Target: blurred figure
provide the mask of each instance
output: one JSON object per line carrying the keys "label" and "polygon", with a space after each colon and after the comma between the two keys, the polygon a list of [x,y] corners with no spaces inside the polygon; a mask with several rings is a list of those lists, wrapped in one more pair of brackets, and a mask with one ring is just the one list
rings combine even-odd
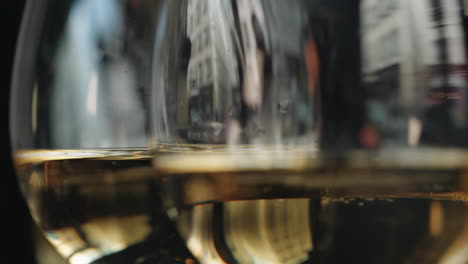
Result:
{"label": "blurred figure", "polygon": [[[53,145],[57,148],[90,148],[119,147],[144,147],[146,143],[143,111],[137,91],[139,81],[135,72],[134,64],[123,57],[125,44],[123,23],[125,18],[123,7],[118,2],[111,0],[96,1],[90,0],[77,1],[70,9],[70,18],[65,27],[64,39],[59,40],[59,47],[54,63],[56,75],[53,81],[52,98],[53,106],[52,119]],[[77,102],[86,102],[86,105],[78,105]],[[75,111],[62,111],[70,108]]]}

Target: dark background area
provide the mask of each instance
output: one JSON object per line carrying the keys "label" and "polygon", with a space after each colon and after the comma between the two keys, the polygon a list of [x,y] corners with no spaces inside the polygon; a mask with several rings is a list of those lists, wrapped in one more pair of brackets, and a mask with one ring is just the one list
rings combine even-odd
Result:
{"label": "dark background area", "polygon": [[1,161],[2,183],[0,184],[1,206],[1,226],[3,231],[2,240],[2,251],[0,257],[1,263],[7,263],[32,264],[36,263],[33,252],[33,233],[31,219],[25,203],[20,193],[15,176],[11,158],[11,146],[9,138],[9,99],[10,95],[12,70],[16,43],[25,0],[16,0],[12,1],[6,1],[1,5],[2,21],[2,29],[1,33],[2,49],[2,57],[3,69],[1,79],[1,100],[0,104],[1,108],[0,112],[1,120],[0,138],[1,142]]}

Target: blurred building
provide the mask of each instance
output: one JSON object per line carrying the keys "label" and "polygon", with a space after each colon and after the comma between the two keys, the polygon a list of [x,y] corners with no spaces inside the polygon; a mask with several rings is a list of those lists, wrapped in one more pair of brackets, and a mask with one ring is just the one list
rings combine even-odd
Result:
{"label": "blurred building", "polygon": [[[394,134],[396,138],[403,139],[400,134],[405,133],[408,115],[420,115],[432,105],[440,103],[444,100],[450,100],[454,102],[451,109],[455,124],[464,125],[466,121],[465,110],[466,92],[466,60],[464,30],[461,13],[462,9],[462,1],[426,0],[403,1],[399,0],[380,1],[376,0],[363,0],[361,7],[362,25],[361,29],[362,41],[364,83],[368,92],[370,120],[389,133]],[[385,137],[392,138],[391,134]]]}
{"label": "blurred building", "polygon": [[187,87],[189,98],[189,118],[191,128],[189,132],[189,138],[195,139],[203,136],[198,134],[194,127],[211,126],[211,129],[221,129],[223,120],[229,105],[232,105],[233,91],[238,85],[238,76],[232,73],[237,72],[237,62],[231,33],[233,25],[231,23],[229,17],[230,13],[230,1],[206,0],[193,0],[188,2],[187,13],[187,34],[191,43],[191,55],[188,67],[188,76]]}

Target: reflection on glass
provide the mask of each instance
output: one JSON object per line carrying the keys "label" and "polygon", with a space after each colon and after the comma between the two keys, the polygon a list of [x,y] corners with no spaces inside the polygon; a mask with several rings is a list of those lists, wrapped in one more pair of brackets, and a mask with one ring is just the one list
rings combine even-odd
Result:
{"label": "reflection on glass", "polygon": [[[464,146],[466,125],[466,61],[465,42],[466,19],[463,1],[436,1],[420,0],[407,3],[390,0],[383,3],[373,0],[329,3],[294,1],[290,3],[257,1],[186,1],[170,7],[180,9],[180,20],[174,48],[166,41],[156,48],[155,63],[163,61],[162,65],[155,65],[154,102],[156,140],[165,143],[267,144],[284,145],[317,144],[325,149],[354,148],[374,149],[383,147],[430,146]],[[181,51],[177,59],[166,63],[165,54],[171,50]],[[169,87],[179,87],[173,92]],[[171,17],[167,23],[174,24]]]}
{"label": "reflection on glass", "polygon": [[[154,99],[155,124],[154,129],[159,141],[169,143],[210,143],[235,145],[248,143],[269,144],[297,143],[299,141],[313,140],[316,136],[314,122],[308,119],[308,114],[314,109],[313,96],[309,96],[301,70],[305,71],[306,63],[302,57],[303,49],[300,44],[303,40],[302,32],[306,27],[306,22],[300,11],[300,3],[296,1],[286,5],[279,1],[266,5],[261,1],[219,1],[201,0],[172,4],[169,8],[179,8],[181,19],[177,22],[179,33],[172,46],[166,41],[156,47],[155,66]],[[181,56],[165,65],[165,57],[169,50],[178,50]],[[280,27],[286,36],[269,35],[269,29]],[[290,85],[293,90],[288,91],[283,88]],[[176,91],[168,87],[177,87]],[[299,101],[299,106],[292,103]]]}
{"label": "reflection on glass", "polygon": [[[367,92],[368,126],[380,133],[378,142],[368,142],[368,146],[381,144],[389,146],[424,145],[466,146],[467,110],[466,47],[466,15],[463,1],[386,1],[384,5],[378,1],[368,0],[361,3],[362,24],[363,84]],[[406,134],[411,135],[412,141],[408,142]],[[415,121],[420,124],[415,126]]]}
{"label": "reflection on glass", "polygon": [[[464,219],[459,216],[460,210],[464,210],[463,205],[447,201],[416,199],[363,198],[359,199],[289,199],[278,199],[238,201],[197,205],[181,210],[178,219],[179,230],[186,237],[188,246],[201,263],[284,263],[288,264],[305,263],[340,263],[346,259],[363,263],[373,263],[377,262],[388,263],[464,263],[466,259],[467,242],[468,236],[460,234]],[[338,256],[346,253],[346,258]],[[355,212],[350,215],[349,210]]]}
{"label": "reflection on glass", "polygon": [[50,143],[56,148],[80,148],[121,147],[130,146],[141,147],[147,145],[144,130],[145,120],[140,96],[143,79],[139,77],[136,69],[142,58],[131,49],[122,53],[125,43],[125,29],[123,25],[125,19],[124,7],[114,0],[97,1],[77,1],[70,9],[70,16],[64,27],[65,32],[56,43],[46,43],[44,49],[49,45],[56,45],[57,50],[54,59],[49,62],[54,71],[49,88],[51,108],[51,132],[52,138]]}
{"label": "reflection on glass", "polygon": [[229,1],[189,1],[187,9],[187,35],[192,47],[187,71],[190,78],[187,83],[189,94],[188,102],[189,122],[186,127],[187,137],[192,142],[205,142],[211,140],[221,140],[223,131],[223,120],[226,114],[226,104],[232,107],[234,93],[239,84],[238,76],[231,73],[236,72],[238,66],[236,58],[234,42],[231,33],[232,25],[226,16],[233,14],[226,13],[225,8]]}
{"label": "reflection on glass", "polygon": [[351,0],[347,1],[313,0],[304,1],[260,0],[190,0],[167,4],[167,14],[159,23],[169,30],[156,38],[152,87],[153,139],[156,146],[153,164],[162,185],[165,205],[192,253],[202,263],[381,263],[466,263],[467,225],[468,221],[466,165],[467,112],[466,41],[467,18],[463,1],[424,0],[406,1]]}
{"label": "reflection on glass", "polygon": [[[179,221],[181,231],[187,233],[187,244],[197,258],[203,263],[225,263],[221,260],[230,262],[235,261],[239,263],[300,263],[307,260],[309,252],[312,248],[312,235],[310,227],[309,199],[277,199],[275,200],[241,201],[228,202],[223,204],[212,204],[198,205],[187,211],[183,211]],[[287,215],[288,219],[283,218]]]}

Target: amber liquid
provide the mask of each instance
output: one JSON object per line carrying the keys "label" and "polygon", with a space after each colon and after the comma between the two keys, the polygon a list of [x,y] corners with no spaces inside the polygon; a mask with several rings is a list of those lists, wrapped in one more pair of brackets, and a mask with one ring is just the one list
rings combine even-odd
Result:
{"label": "amber liquid", "polygon": [[158,186],[151,163],[151,156],[147,150],[117,150],[107,151],[95,150],[23,151],[15,153],[15,159],[19,183],[27,201],[32,215],[47,238],[60,254],[72,264],[97,263],[137,263],[157,259],[158,263],[184,263],[192,258],[174,226],[167,217],[161,205]]}
{"label": "amber liquid", "polygon": [[[205,149],[160,149],[156,154],[143,150],[94,151],[28,151],[15,153],[19,181],[34,217],[48,238],[60,253],[72,263],[133,263],[147,259],[160,263],[195,263],[185,245],[200,263],[342,263],[350,261],[354,263],[467,263],[468,227],[467,178],[461,153],[446,153],[443,157],[451,157],[451,162],[421,164],[430,157],[426,152],[425,157],[412,161],[397,162],[391,157],[405,157],[405,153],[381,157],[373,155],[372,161],[363,153],[354,153],[355,159],[345,161],[317,157],[314,153],[280,149],[253,150],[245,148],[227,149],[209,147]],[[455,157],[459,157],[460,162],[456,164]]]}
{"label": "amber liquid", "polygon": [[191,149],[187,147],[180,151],[171,147],[156,155],[154,165],[163,184],[164,195],[169,214],[176,223],[190,250],[201,263],[283,263],[287,264],[324,263],[468,263],[468,216],[467,173],[465,167],[466,153],[453,150],[399,151],[380,153],[372,153],[356,151],[347,156],[336,157],[325,157],[308,150],[266,148],[260,149],[212,147]]}

